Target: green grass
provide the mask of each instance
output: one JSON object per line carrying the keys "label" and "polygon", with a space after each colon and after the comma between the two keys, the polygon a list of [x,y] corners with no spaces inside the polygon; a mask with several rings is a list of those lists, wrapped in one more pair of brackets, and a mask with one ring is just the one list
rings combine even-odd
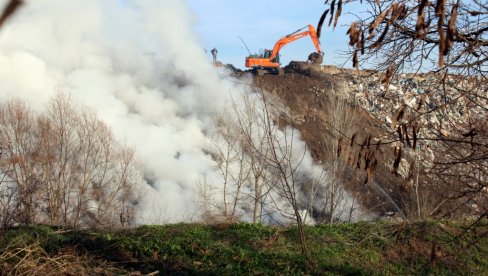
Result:
{"label": "green grass", "polygon": [[301,255],[300,246],[297,242],[297,229],[265,226],[246,223],[213,225],[191,224],[183,224],[156,226],[143,226],[133,229],[113,232],[88,230],[70,230],[44,226],[20,227],[2,231],[0,238],[0,250],[5,251],[13,247],[38,242],[45,251],[55,256],[61,252],[90,256],[94,263],[108,263],[127,273],[134,271],[145,273],[158,271],[162,274],[197,275],[229,275],[233,274],[274,275],[300,275],[304,274],[325,275],[443,275],[451,274],[472,275],[488,275],[488,238],[486,234],[488,227],[486,223],[475,230],[468,232],[461,237],[457,237],[463,230],[463,223],[435,222],[426,221],[410,224],[366,223],[311,226],[306,227],[306,235],[310,252],[308,256]]}

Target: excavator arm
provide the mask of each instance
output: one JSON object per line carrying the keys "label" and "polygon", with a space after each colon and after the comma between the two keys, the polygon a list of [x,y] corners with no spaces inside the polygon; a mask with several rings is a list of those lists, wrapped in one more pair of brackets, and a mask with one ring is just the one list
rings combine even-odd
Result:
{"label": "excavator arm", "polygon": [[317,51],[317,53],[322,53],[320,46],[320,43],[316,33],[315,29],[312,25],[308,25],[308,31],[299,32],[300,30],[294,33],[288,35],[282,38],[276,42],[272,52],[272,54],[270,58],[272,60],[278,55],[280,50],[285,46],[290,43],[307,36],[311,36],[310,37]]}
{"label": "excavator arm", "polygon": [[[288,44],[309,35],[313,43],[317,52],[313,53],[309,56],[309,60],[316,64],[322,63],[323,58],[323,54],[321,50],[320,43],[313,25],[309,25],[291,34],[285,36],[281,38],[276,42],[272,51],[268,50],[265,50],[265,54],[262,56],[253,55],[246,57],[246,61],[245,66],[249,68],[275,69],[280,67],[280,63],[278,61],[278,56],[281,49]],[[308,26],[308,31],[301,31],[306,28],[307,28]]]}

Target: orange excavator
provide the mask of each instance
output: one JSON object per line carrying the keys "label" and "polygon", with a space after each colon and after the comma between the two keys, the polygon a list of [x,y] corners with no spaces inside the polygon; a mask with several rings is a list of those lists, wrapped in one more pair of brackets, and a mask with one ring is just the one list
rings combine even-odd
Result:
{"label": "orange excavator", "polygon": [[[253,72],[258,75],[263,75],[267,72],[283,75],[285,71],[280,67],[279,56],[279,51],[287,44],[307,36],[310,36],[317,52],[310,54],[308,58],[309,61],[314,64],[321,64],[323,61],[323,53],[320,48],[320,44],[315,28],[311,25],[307,26],[281,38],[276,42],[274,48],[271,50],[265,49],[263,54],[246,56],[245,65],[248,68],[252,68]],[[302,31],[307,28],[309,29],[306,31]]]}

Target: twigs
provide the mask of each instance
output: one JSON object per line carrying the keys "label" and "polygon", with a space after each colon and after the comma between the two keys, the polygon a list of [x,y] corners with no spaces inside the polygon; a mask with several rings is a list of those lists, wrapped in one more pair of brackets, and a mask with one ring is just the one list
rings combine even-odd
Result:
{"label": "twigs", "polygon": [[69,275],[108,274],[117,273],[119,270],[105,263],[100,263],[94,267],[93,260],[85,256],[81,256],[59,253],[54,256],[47,253],[43,248],[38,241],[27,245],[26,242],[20,242],[3,249],[0,255],[0,260],[2,272],[11,275]]}

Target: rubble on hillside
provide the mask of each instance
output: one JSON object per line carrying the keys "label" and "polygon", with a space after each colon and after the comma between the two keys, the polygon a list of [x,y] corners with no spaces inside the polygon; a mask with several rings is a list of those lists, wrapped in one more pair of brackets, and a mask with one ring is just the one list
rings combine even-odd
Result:
{"label": "rubble on hillside", "polygon": [[[470,130],[462,129],[464,122],[468,122],[468,116],[483,116],[484,112],[483,107],[475,105],[464,97],[460,97],[457,88],[461,87],[463,90],[486,89],[481,87],[473,87],[471,80],[458,80],[454,77],[448,81],[453,85],[455,81],[456,89],[449,86],[440,86],[435,74],[426,74],[412,75],[402,74],[385,87],[381,82],[381,77],[378,73],[367,77],[356,77],[348,82],[349,89],[348,96],[382,123],[382,127],[390,133],[394,133],[399,124],[408,124],[414,117],[419,128],[418,138],[436,138],[439,133],[446,137],[451,137]],[[428,143],[420,140],[418,146],[420,150],[416,151],[421,157],[425,164],[433,162],[435,155]],[[403,107],[410,112],[410,116],[404,116],[400,122],[395,122],[394,115]],[[410,151],[405,140],[403,147],[408,153]],[[449,108],[442,108],[448,104]]]}
{"label": "rubble on hillside", "polygon": [[[318,66],[303,62],[292,62],[285,68],[286,76],[268,75],[255,77],[255,83],[265,90],[280,97],[289,108],[289,113],[281,115],[286,124],[290,124],[299,129],[313,156],[319,163],[328,157],[323,153],[324,145],[330,137],[325,133],[330,132],[329,125],[328,103],[332,95],[344,97],[355,106],[359,106],[362,111],[358,121],[350,123],[360,126],[362,135],[372,135],[374,143],[378,141],[399,141],[386,143],[379,153],[380,160],[371,185],[364,186],[364,172],[351,170],[350,172],[357,186],[349,187],[362,198],[361,202],[373,209],[382,195],[375,186],[379,187],[395,197],[396,202],[402,201],[402,194],[412,194],[412,179],[405,181],[411,174],[412,162],[419,162],[424,169],[431,165],[438,154],[435,143],[429,142],[429,138],[450,137],[461,135],[465,131],[470,131],[466,125],[467,118],[477,116],[486,116],[486,110],[469,102],[465,98],[459,97],[459,92],[449,86],[479,92],[487,87],[475,87],[472,79],[465,79],[449,76],[446,87],[438,87],[439,76],[433,73],[412,75],[406,74],[397,76],[386,86],[382,84],[383,74],[379,72],[340,68],[335,66]],[[409,125],[410,121],[415,122],[417,139],[415,150],[404,141],[400,142],[397,132],[398,126]],[[398,169],[393,169],[394,157],[393,153],[396,148],[403,149]],[[399,111],[405,112],[405,116],[396,121]],[[430,181],[424,178],[419,181],[426,186]],[[399,177],[392,177],[392,172],[398,173]],[[384,205],[388,200],[382,199]]]}

